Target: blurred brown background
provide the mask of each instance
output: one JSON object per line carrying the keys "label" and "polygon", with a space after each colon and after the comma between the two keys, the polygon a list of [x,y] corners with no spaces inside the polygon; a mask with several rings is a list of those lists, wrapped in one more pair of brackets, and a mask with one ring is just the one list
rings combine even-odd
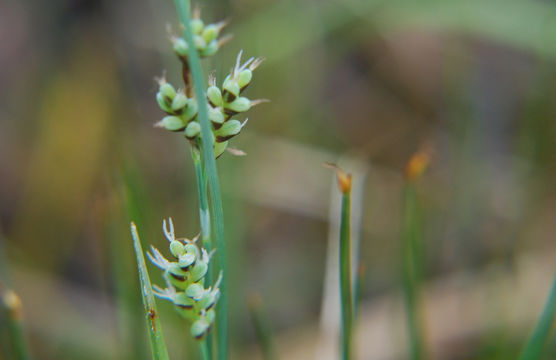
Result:
{"label": "blurred brown background", "polygon": [[[326,286],[328,236],[334,240],[335,178],[321,163],[333,160],[355,175],[355,234],[361,237],[360,257],[364,268],[358,338],[359,359],[405,359],[406,337],[400,294],[400,236],[403,169],[410,155],[427,145],[434,150],[430,168],[418,184],[426,233],[425,302],[431,355],[439,359],[506,359],[515,357],[540,312],[556,265],[556,154],[556,62],[556,4],[550,1],[332,0],[217,0],[199,2],[206,22],[229,18],[234,39],[204,65],[222,79],[241,48],[247,56],[265,56],[268,60],[257,70],[246,96],[272,100],[251,110],[248,127],[231,145],[248,153],[246,157],[223,156],[218,162],[224,195],[225,225],[232,285],[232,358],[259,358],[245,299],[258,292],[272,326],[279,358],[335,358],[326,334],[334,334],[334,308],[321,314],[324,296],[335,296]],[[0,3],[0,205],[2,285],[13,286],[22,298],[29,341],[36,359],[148,359],[136,272],[128,226],[131,217],[138,222],[144,243],[164,248],[161,226],[162,218],[173,217],[178,235],[191,237],[199,232],[195,179],[186,140],[152,127],[163,115],[156,105],[154,77],[167,70],[169,81],[179,85],[179,66],[167,38],[166,25],[178,26],[172,1],[6,0]],[[197,350],[185,340],[186,327],[167,303],[158,302],[173,359]],[[556,358],[556,342],[550,341],[546,359]],[[162,280],[152,266],[150,275],[155,283]]]}

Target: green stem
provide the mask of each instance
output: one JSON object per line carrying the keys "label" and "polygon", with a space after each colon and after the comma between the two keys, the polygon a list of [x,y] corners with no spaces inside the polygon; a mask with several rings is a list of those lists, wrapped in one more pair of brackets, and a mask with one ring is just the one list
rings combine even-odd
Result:
{"label": "green stem", "polygon": [[[204,173],[200,154],[198,149],[192,146],[191,149],[191,153],[194,164],[197,181],[199,203],[199,207],[202,243],[204,248],[210,253],[212,246],[210,236],[210,212],[208,206],[208,196],[206,184],[206,177]],[[209,359],[212,359],[212,351],[213,337],[212,333],[208,333],[206,341],[206,346]],[[210,265],[205,278],[205,282],[212,286],[212,271]]]}
{"label": "green stem", "polygon": [[410,358],[414,360],[424,359],[424,342],[422,336],[422,326],[419,297],[420,296],[421,270],[421,256],[420,223],[418,217],[417,201],[415,188],[412,183],[408,183],[404,189],[403,204],[402,255],[403,253],[402,265],[404,296],[408,325],[410,344]]}
{"label": "green stem", "polygon": [[184,34],[188,47],[188,59],[192,74],[195,95],[198,102],[198,116],[201,128],[202,154],[203,165],[206,172],[211,196],[212,224],[214,232],[222,277],[220,288],[221,295],[217,307],[217,316],[218,359],[223,360],[227,358],[228,336],[227,324],[228,314],[228,303],[226,261],[226,253],[224,237],[223,212],[220,188],[213,147],[213,141],[210,122],[208,118],[208,106],[205,94],[205,86],[203,73],[198,52],[195,46],[192,34],[190,20],[190,0],[175,0],[179,18],[185,29]]}
{"label": "green stem", "polygon": [[201,354],[203,360],[209,360],[211,359],[209,353],[209,348],[206,340],[201,340],[200,344],[200,348]]}
{"label": "green stem", "polygon": [[533,333],[529,339],[520,357],[520,360],[536,360],[541,358],[542,351],[552,327],[556,311],[556,277],[555,275],[549,296]]}
{"label": "green stem", "polygon": [[11,341],[12,358],[15,360],[27,360],[31,358],[29,354],[28,347],[25,338],[22,324],[21,307],[21,302],[17,294],[11,290],[7,290],[2,298],[2,302],[7,322],[8,333]]}
{"label": "green stem", "polygon": [[351,206],[351,191],[344,191],[342,195],[341,222],[340,227],[340,279],[341,301],[342,340],[342,359],[347,360],[352,358],[352,344],[353,316],[353,304],[351,280],[351,236],[350,232]]}

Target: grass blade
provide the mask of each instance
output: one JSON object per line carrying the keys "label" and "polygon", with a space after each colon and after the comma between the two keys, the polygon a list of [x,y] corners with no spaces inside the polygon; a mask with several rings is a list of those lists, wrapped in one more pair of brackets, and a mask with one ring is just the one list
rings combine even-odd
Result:
{"label": "grass blade", "polygon": [[135,224],[132,221],[131,226],[131,232],[137,259],[137,261],[141,286],[141,291],[150,340],[152,353],[154,360],[169,360],[167,349],[164,340],[161,326],[149,276],[146,266],[142,248]]}
{"label": "grass blade", "polygon": [[213,141],[210,123],[208,117],[208,106],[205,94],[205,85],[203,72],[201,67],[199,55],[196,49],[192,35],[190,20],[190,0],[175,0],[179,18],[185,29],[184,36],[189,46],[188,59],[193,79],[194,90],[198,103],[198,116],[201,128],[202,152],[202,159],[208,182],[210,191],[212,222],[220,266],[223,276],[220,288],[221,293],[216,314],[217,319],[218,359],[223,360],[227,358],[228,336],[227,323],[228,293],[226,263],[226,252],[224,239],[223,212],[220,188],[213,147]]}
{"label": "grass blade", "polygon": [[7,323],[8,332],[10,339],[12,358],[15,360],[26,360],[31,359],[25,339],[22,323],[22,307],[20,298],[13,290],[7,290],[3,295],[1,301],[5,319]]}
{"label": "grass blade", "polygon": [[340,229],[339,256],[340,280],[341,325],[341,338],[342,360],[348,360],[352,358],[352,337],[354,317],[354,296],[353,292],[351,271],[352,267],[351,250],[351,194],[352,180],[351,175],[344,172],[336,166],[332,164],[326,164],[326,166],[331,168],[336,171],[339,189],[342,194]]}
{"label": "grass blade", "polygon": [[555,275],[549,296],[533,333],[529,339],[520,357],[521,360],[536,360],[541,358],[543,348],[546,342],[552,326],[556,312],[556,277]]}
{"label": "grass blade", "polygon": [[428,149],[425,149],[414,154],[407,163],[405,178],[405,183],[402,196],[403,200],[402,229],[401,233],[402,239],[402,280],[408,325],[409,338],[410,344],[410,359],[415,360],[419,360],[425,358],[425,342],[423,338],[423,324],[420,299],[422,275],[422,260],[423,256],[422,252],[422,226],[418,204],[415,182],[422,174],[428,165],[429,159]]}
{"label": "grass blade", "polygon": [[272,360],[277,359],[276,353],[273,342],[271,328],[267,317],[263,307],[263,303],[261,298],[258,294],[254,294],[249,298],[248,305],[255,332],[255,335],[263,353],[263,359],[268,360]]}

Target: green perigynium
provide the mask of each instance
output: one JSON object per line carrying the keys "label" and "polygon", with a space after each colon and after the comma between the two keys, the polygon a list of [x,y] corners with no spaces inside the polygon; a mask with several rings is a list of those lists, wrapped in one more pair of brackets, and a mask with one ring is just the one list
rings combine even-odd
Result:
{"label": "green perigynium", "polygon": [[191,335],[197,339],[203,338],[213,325],[215,317],[214,308],[220,294],[219,289],[220,277],[212,287],[205,288],[205,280],[211,256],[204,248],[199,248],[196,244],[196,239],[176,238],[172,221],[170,218],[167,223],[163,221],[163,229],[165,236],[170,243],[170,251],[175,260],[171,261],[165,258],[160,251],[151,246],[151,252],[147,254],[152,263],[164,271],[163,276],[167,285],[164,289],[153,285],[154,293],[157,297],[171,301],[180,315],[191,322]]}

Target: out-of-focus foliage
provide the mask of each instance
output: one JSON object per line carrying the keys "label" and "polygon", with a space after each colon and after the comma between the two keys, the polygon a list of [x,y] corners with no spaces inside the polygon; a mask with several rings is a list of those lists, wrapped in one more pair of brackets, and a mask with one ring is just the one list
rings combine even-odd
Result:
{"label": "out-of-focus foliage", "polygon": [[[332,177],[321,165],[326,161],[359,161],[370,168],[362,199],[360,258],[365,267],[359,326],[381,323],[365,314],[381,313],[380,319],[398,319],[396,310],[380,308],[381,299],[397,299],[400,287],[401,251],[400,234],[403,169],[409,156],[426,144],[434,150],[429,170],[415,186],[423,213],[424,232],[423,284],[431,353],[445,359],[504,359],[519,352],[543,307],[553,272],[556,199],[556,91],[556,3],[537,0],[404,1],[400,0],[230,0],[201,2],[204,15],[210,22],[231,16],[234,39],[221,49],[223,55],[205,66],[220,80],[229,72],[240,49],[248,56],[266,56],[249,91],[272,101],[252,109],[248,126],[233,144],[248,154],[240,159],[225,153],[219,162],[228,253],[233,359],[248,355],[255,339],[245,299],[252,292],[260,293],[269,316],[279,357],[298,348],[313,356],[323,290]],[[154,97],[158,88],[153,78],[165,67],[169,81],[178,84],[181,74],[166,33],[166,23],[178,29],[172,1],[105,1],[83,0],[53,1],[8,0],[0,3],[0,222],[1,239],[13,285],[23,302],[24,325],[33,351],[44,359],[118,359],[148,357],[147,333],[142,324],[141,301],[128,224],[133,217],[145,243],[164,246],[159,227],[161,219],[172,215],[177,227],[189,234],[199,232],[195,179],[186,141],[151,126],[161,119]],[[197,347],[185,342],[187,330],[168,304],[158,303],[171,359],[196,355]],[[380,329],[388,341],[358,343],[367,352],[405,358],[404,324]],[[514,284],[534,284],[493,303]],[[556,343],[550,337],[545,356],[554,358]],[[463,304],[457,301],[473,293],[470,289],[487,289]],[[469,324],[450,320],[458,314],[466,314]],[[6,276],[1,272],[0,287],[6,286]]]}

